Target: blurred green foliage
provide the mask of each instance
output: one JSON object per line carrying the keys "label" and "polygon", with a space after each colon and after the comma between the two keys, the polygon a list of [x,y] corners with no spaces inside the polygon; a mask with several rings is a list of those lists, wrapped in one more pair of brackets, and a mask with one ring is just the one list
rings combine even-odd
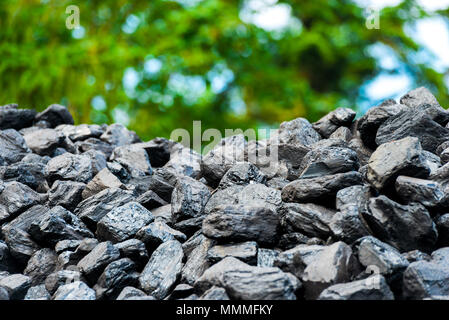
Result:
{"label": "blurred green foliage", "polygon": [[[449,98],[443,75],[424,65],[415,63],[412,58],[418,47],[404,32],[405,23],[424,17],[426,13],[416,7],[413,1],[404,1],[400,6],[382,9],[380,30],[365,28],[365,11],[349,0],[292,0],[278,1],[290,5],[292,17],[288,26],[281,30],[269,31],[244,21],[241,17],[245,1],[218,0],[151,1],[99,0],[67,1],[63,0],[0,0],[0,104],[16,102],[22,107],[32,107],[41,110],[53,102],[67,105],[78,123],[123,121],[144,139],[169,135],[174,128],[192,129],[192,120],[202,120],[203,128],[245,128],[270,126],[302,115],[314,121],[330,110],[342,106],[356,108],[356,101],[361,84],[383,71],[377,60],[366,52],[369,45],[382,43],[392,48],[418,85],[425,85],[434,91],[443,106],[449,105]],[[66,29],[66,8],[69,4],[80,7],[81,29],[73,30]]]}

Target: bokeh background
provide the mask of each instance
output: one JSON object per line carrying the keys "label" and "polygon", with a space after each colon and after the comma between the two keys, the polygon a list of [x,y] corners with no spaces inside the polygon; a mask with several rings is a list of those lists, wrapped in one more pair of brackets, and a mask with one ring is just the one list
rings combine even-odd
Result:
{"label": "bokeh background", "polygon": [[[202,128],[258,128],[275,127],[282,121],[302,116],[314,121],[336,107],[351,107],[360,114],[387,98],[397,98],[412,88],[424,85],[436,95],[443,107],[449,107],[449,29],[448,24],[449,0],[402,1],[398,0],[246,0],[152,0],[148,1],[108,0],[0,0],[0,105],[15,102],[21,107],[41,110],[51,103],[60,103],[68,106],[77,123],[121,123],[133,129],[145,140],[158,136],[168,137],[175,128],[192,129],[192,120],[202,120]],[[66,28],[66,8],[76,4],[80,10],[80,28],[72,30]],[[371,13],[368,8],[380,9],[380,29],[368,29],[364,23]]]}

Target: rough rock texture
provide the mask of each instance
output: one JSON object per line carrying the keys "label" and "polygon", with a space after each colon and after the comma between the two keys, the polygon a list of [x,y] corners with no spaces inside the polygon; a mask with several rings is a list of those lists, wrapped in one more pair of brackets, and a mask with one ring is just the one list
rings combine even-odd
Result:
{"label": "rough rock texture", "polygon": [[207,255],[208,260],[212,263],[215,263],[227,257],[231,256],[237,258],[242,261],[251,265],[257,264],[257,260],[258,250],[257,242],[253,241],[241,243],[236,244],[218,245],[214,246],[208,250]]}
{"label": "rough rock texture", "polygon": [[79,262],[77,266],[82,273],[91,281],[95,281],[102,271],[105,266],[112,262],[120,257],[120,251],[109,242],[103,242],[99,244],[88,254]]}
{"label": "rough rock texture", "polygon": [[60,180],[69,180],[86,183],[90,181],[92,177],[92,167],[91,160],[88,156],[82,155],[74,155],[70,153],[65,153],[61,155],[53,158],[48,162],[46,170],[47,170],[48,179],[51,181]]}
{"label": "rough rock texture", "polygon": [[328,147],[326,148],[319,148],[309,151],[304,157],[299,167],[299,174],[301,178],[313,178],[351,171],[358,170],[359,166],[359,161],[356,152],[348,148],[334,147]]}
{"label": "rough rock texture", "polygon": [[225,288],[227,293],[232,299],[257,300],[274,300],[278,299],[285,300],[291,300],[296,299],[295,291],[299,289],[301,285],[300,281],[290,273],[282,272],[279,268],[259,267],[255,267],[248,265],[233,257],[228,257],[206,270],[202,276],[195,282],[195,287],[200,291],[205,291],[216,285],[220,286]]}
{"label": "rough rock texture", "polygon": [[207,186],[200,182],[190,177],[182,177],[177,183],[173,191],[171,205],[173,218],[177,221],[197,217],[203,214],[205,206],[210,197],[210,192]]}
{"label": "rough rock texture", "polygon": [[69,210],[73,211],[76,207],[82,200],[82,193],[86,185],[83,183],[72,181],[66,181],[58,180],[53,183],[52,188],[48,191],[49,197],[49,206],[55,206],[59,205]]}
{"label": "rough rock texture", "polygon": [[75,215],[76,214],[92,229],[96,230],[96,224],[107,214],[114,208],[118,207],[127,203],[134,200],[132,192],[116,188],[109,188],[100,192],[95,195],[90,197],[79,203],[75,211]]}
{"label": "rough rock texture", "polygon": [[437,240],[438,234],[435,224],[425,207],[420,204],[416,203],[408,205],[401,205],[382,195],[378,197],[369,199],[369,211],[364,214],[364,216],[374,233],[382,240],[394,246],[402,251],[409,251],[414,249],[418,249],[424,251],[431,251]]}
{"label": "rough rock texture", "polygon": [[72,283],[64,285],[58,288],[58,289],[53,296],[53,300],[96,300],[96,295],[94,290],[88,287],[88,285],[81,281],[77,281]]}
{"label": "rough rock texture", "polygon": [[13,129],[8,129],[0,131],[0,142],[1,158],[7,163],[14,163],[20,161],[30,150],[27,145],[23,136],[19,134],[20,133]]}
{"label": "rough rock texture", "polygon": [[33,286],[42,284],[45,280],[47,276],[53,272],[56,268],[57,262],[57,256],[55,252],[50,249],[46,248],[38,251],[31,256],[25,269],[24,274],[30,277],[31,283]]}
{"label": "rough rock texture", "polygon": [[264,244],[274,244],[277,239],[277,230],[279,226],[279,216],[269,208],[261,207],[254,207],[236,205],[230,206],[217,207],[203,220],[203,234],[210,238],[222,241],[237,241],[254,240]]}
{"label": "rough rock texture", "polygon": [[339,173],[334,175],[330,175],[307,179],[298,179],[286,185],[282,190],[282,199],[286,202],[303,202],[308,201],[313,202],[324,201],[334,199],[337,192],[341,189],[354,185],[363,183],[361,174],[355,171],[344,173]]}
{"label": "rough rock texture", "polygon": [[218,184],[224,175],[236,162],[240,162],[244,160],[244,153],[247,143],[243,135],[237,135],[222,139],[219,143],[202,158],[201,167],[202,174],[209,183],[215,186]]}
{"label": "rough rock texture", "polygon": [[335,300],[448,299],[449,288],[449,114],[426,88],[419,88],[408,93],[398,101],[388,100],[370,109],[357,120],[352,109],[337,108],[313,124],[303,118],[286,120],[268,139],[251,140],[240,134],[224,138],[215,147],[200,154],[176,142],[161,137],[143,142],[136,133],[119,124],[75,124],[67,108],[53,104],[40,113],[13,105],[0,106],[0,300],[219,300],[310,299]]}
{"label": "rough rock texture", "polygon": [[67,108],[64,106],[56,104],[52,104],[43,111],[37,114],[35,118],[36,122],[44,121],[49,124],[50,128],[54,128],[59,125],[64,124],[73,125],[74,121],[72,116]]}
{"label": "rough rock texture", "polygon": [[394,296],[387,284],[384,277],[380,275],[376,275],[365,279],[342,284],[333,285],[322,292],[318,298],[320,300],[394,300]]}
{"label": "rough rock texture", "polygon": [[10,300],[18,300],[24,298],[28,290],[31,286],[31,278],[22,274],[14,274],[4,278],[0,280],[0,286],[7,290]]}
{"label": "rough rock texture", "polygon": [[438,146],[449,138],[449,129],[443,126],[449,121],[448,115],[445,110],[438,105],[432,104],[421,104],[417,106],[409,108],[386,120],[378,129],[376,137],[376,142],[378,145],[407,137],[416,137],[420,142],[424,150],[435,153]]}
{"label": "rough rock texture", "polygon": [[120,242],[128,239],[136,235],[136,234],[140,229],[154,220],[154,216],[145,208],[137,202],[130,202],[122,206],[113,209],[98,222],[96,234],[99,239],[105,240],[109,240],[113,242]]}
{"label": "rough rock texture", "polygon": [[320,120],[313,124],[313,128],[318,132],[324,137],[327,138],[339,128],[339,127],[350,126],[352,122],[356,115],[355,111],[351,109],[347,108],[338,108],[331,112],[322,118]]}
{"label": "rough rock texture", "polygon": [[358,267],[358,262],[349,246],[342,242],[338,242],[325,248],[308,264],[304,271],[303,278],[302,276],[305,290],[305,295],[307,299],[316,299],[322,291],[328,287],[334,284],[351,281],[354,276],[357,275]]}
{"label": "rough rock texture", "polygon": [[18,109],[18,104],[7,104],[9,105],[0,106],[0,130],[10,129],[14,129],[19,130],[23,128],[30,127],[32,124],[37,113],[35,110],[27,109]]}
{"label": "rough rock texture", "polygon": [[431,172],[422,155],[421,145],[416,137],[408,137],[403,139],[391,142],[388,142],[379,146],[369,159],[367,175],[367,179],[373,186],[379,190],[392,181],[399,175],[408,175],[418,177],[425,177]]}
{"label": "rough rock texture", "polygon": [[98,193],[105,189],[112,188],[121,188],[123,185],[119,179],[114,175],[106,168],[104,168],[94,176],[92,180],[87,184],[82,192],[82,198],[85,199]]}
{"label": "rough rock texture", "polygon": [[27,186],[19,182],[7,182],[2,187],[3,190],[0,195],[0,221],[4,221],[9,220],[31,207],[42,202],[43,197],[39,194],[35,192]]}
{"label": "rough rock texture", "polygon": [[42,215],[38,221],[32,222],[29,232],[33,237],[35,239],[41,243],[46,243],[54,247],[59,241],[66,240],[81,240],[85,238],[92,238],[93,234],[78,217],[62,207],[56,206],[51,209],[43,215]]}
{"label": "rough rock texture", "polygon": [[184,256],[181,244],[175,240],[171,240],[160,245],[153,253],[148,263],[140,275],[139,280],[140,287],[146,292],[155,298],[162,299],[166,297],[178,278],[181,272],[183,256]]}
{"label": "rough rock texture", "polygon": [[24,300],[50,300],[51,298],[51,296],[47,290],[46,291],[45,285],[40,285],[32,287],[27,291],[27,293],[25,297]]}
{"label": "rough rock texture", "polygon": [[332,234],[329,225],[332,218],[335,214],[334,210],[314,204],[286,203],[283,208],[279,210],[283,217],[283,223],[285,228],[292,228],[293,230],[298,231],[310,237],[317,237],[326,239]]}
{"label": "rough rock texture", "polygon": [[97,299],[115,299],[119,294],[124,287],[129,286],[136,285],[138,278],[138,274],[135,270],[135,263],[128,258],[124,258],[113,262],[109,264],[99,278],[94,288],[96,292]]}

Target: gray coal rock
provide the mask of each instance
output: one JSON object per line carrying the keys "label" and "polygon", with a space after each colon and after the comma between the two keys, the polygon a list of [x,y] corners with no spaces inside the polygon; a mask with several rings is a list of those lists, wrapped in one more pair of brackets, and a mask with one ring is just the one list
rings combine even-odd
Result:
{"label": "gray coal rock", "polygon": [[47,290],[46,291],[45,285],[37,285],[39,286],[34,286],[30,288],[27,292],[26,296],[25,296],[24,300],[44,300],[44,301],[52,299],[51,298],[51,296]]}
{"label": "gray coal rock", "polygon": [[347,127],[340,127],[332,133],[329,137],[329,139],[340,139],[344,141],[349,142],[351,141],[353,136],[351,130]]}
{"label": "gray coal rock", "polygon": [[0,240],[0,273],[3,272],[13,272],[17,270],[18,268],[17,264],[14,259],[11,255],[8,245],[5,242]]}
{"label": "gray coal rock", "polygon": [[358,262],[350,247],[346,244],[342,242],[337,242],[322,249],[310,263],[308,263],[302,276],[306,299],[316,299],[321,293],[325,289],[335,284],[349,282],[358,274],[360,267]]}
{"label": "gray coal rock", "polygon": [[442,108],[438,105],[433,104],[421,104],[416,107],[409,108],[386,120],[378,129],[376,137],[376,142],[378,145],[407,137],[416,137],[420,142],[424,150],[436,153],[437,146],[449,139],[449,130],[443,126],[449,121],[449,114]]}
{"label": "gray coal rock", "polygon": [[179,231],[174,229],[169,226],[164,222],[160,220],[157,220],[142,228],[136,233],[136,237],[143,242],[150,248],[154,248],[158,246],[162,243],[173,240],[177,240],[183,242],[187,239],[186,235]]}
{"label": "gray coal rock", "polygon": [[208,254],[215,242],[212,240],[201,235],[198,240],[200,241],[197,246],[193,248],[192,252],[187,252],[183,246],[183,251],[187,258],[185,263],[182,269],[181,280],[183,282],[193,285],[196,280],[203,274],[205,270],[209,268],[211,264]]}
{"label": "gray coal rock", "polygon": [[369,235],[371,231],[361,213],[365,210],[365,204],[349,204],[341,207],[332,217],[329,223],[329,228],[332,233],[332,237],[350,244],[357,240],[358,238]]}
{"label": "gray coal rock", "polygon": [[400,100],[400,103],[409,107],[417,107],[423,104],[438,104],[438,101],[428,89],[424,87],[420,87],[418,88],[413,90],[404,95]]}
{"label": "gray coal rock", "polygon": [[270,139],[274,140],[278,140],[278,143],[282,143],[289,144],[297,146],[308,146],[313,144],[321,140],[321,136],[306,119],[302,118],[299,118],[281,123],[280,127],[278,131],[278,135]]}
{"label": "gray coal rock", "polygon": [[359,167],[359,161],[356,152],[348,148],[332,147],[320,148],[309,151],[304,157],[299,167],[299,174],[301,178],[313,178],[340,173],[352,171],[357,171]]}
{"label": "gray coal rock", "polygon": [[148,294],[158,299],[163,299],[168,295],[181,273],[182,267],[182,262],[184,255],[181,244],[175,240],[171,240],[161,244],[153,253],[150,259],[139,277],[139,286]]}
{"label": "gray coal rock", "polygon": [[67,210],[60,206],[55,206],[43,215],[41,216],[39,221],[32,222],[29,231],[33,238],[42,243],[46,243],[53,247],[60,241],[65,240],[82,240],[85,238],[92,238],[95,236],[78,217]]}
{"label": "gray coal rock", "polygon": [[8,294],[10,300],[22,300],[25,296],[28,290],[31,286],[31,278],[22,274],[14,274],[3,278],[0,281],[0,288],[3,288],[7,290]]}
{"label": "gray coal rock", "polygon": [[219,300],[217,301],[224,300],[230,300],[229,296],[227,294],[225,289],[223,288],[214,286],[206,291],[203,295],[199,297],[199,300]]}
{"label": "gray coal rock", "polygon": [[79,203],[74,213],[80,217],[82,221],[86,223],[89,228],[96,230],[96,224],[107,214],[114,208],[119,207],[134,200],[135,198],[132,192],[117,188],[108,188],[86,199]]}
{"label": "gray coal rock", "polygon": [[372,150],[375,150],[377,146],[376,139],[376,135],[379,128],[383,123],[391,117],[396,115],[403,111],[408,109],[408,107],[402,104],[398,104],[393,100],[387,100],[380,105],[372,108],[371,108],[358,120],[357,125],[357,129],[360,134],[360,137],[364,145]]}
{"label": "gray coal rock", "polygon": [[336,284],[324,290],[317,299],[319,300],[394,300],[394,296],[387,283],[384,277],[380,275],[375,275],[365,279],[342,284]]}
{"label": "gray coal rock", "polygon": [[84,183],[88,183],[92,178],[92,165],[91,160],[88,156],[82,155],[74,155],[67,152],[59,156],[52,158],[47,164],[46,168],[48,179],[52,182],[58,180],[68,180],[80,182]]}
{"label": "gray coal rock", "polygon": [[422,154],[422,148],[417,138],[413,137],[407,137],[402,139],[386,143],[379,146],[369,159],[367,175],[367,179],[373,187],[380,190],[393,181],[398,175],[407,175],[420,178],[429,176],[430,170]]}
{"label": "gray coal rock", "polygon": [[97,299],[115,299],[119,295],[121,291],[124,287],[129,286],[137,285],[139,275],[136,271],[135,263],[128,258],[124,258],[113,262],[109,264],[99,278],[94,288],[96,292]]}
{"label": "gray coal rock", "polygon": [[364,300],[447,299],[449,294],[449,115],[428,89],[418,88],[404,95],[399,101],[387,100],[355,120],[355,110],[338,107],[313,124],[303,118],[286,121],[266,139],[255,140],[240,134],[224,138],[214,147],[199,153],[177,142],[161,137],[144,142],[132,131],[119,124],[75,124],[67,108],[53,104],[41,113],[12,104],[0,107],[0,300],[254,300],[277,299]]}
{"label": "gray coal rock", "polygon": [[177,221],[193,218],[203,215],[205,206],[210,197],[210,192],[207,186],[200,182],[190,177],[182,177],[177,182],[173,191],[171,205],[173,218]]}
{"label": "gray coal rock", "polygon": [[406,258],[402,256],[398,250],[391,246],[371,236],[367,236],[358,240],[357,247],[357,253],[359,262],[365,267],[376,267],[376,273],[386,276],[390,276],[399,273],[402,277],[402,272],[408,267],[409,263]]}
{"label": "gray coal rock", "polygon": [[87,284],[81,281],[75,281],[75,282],[63,285],[64,286],[59,287],[51,299],[55,300],[96,300],[96,295],[95,290],[91,289]]}
{"label": "gray coal rock", "polygon": [[340,127],[351,126],[352,122],[356,115],[356,112],[351,109],[347,108],[338,108],[325,116],[315,123],[313,124],[313,128],[324,137],[327,138],[332,134]]}
{"label": "gray coal rock", "polygon": [[139,137],[137,136],[135,132],[129,130],[120,124],[112,124],[107,127],[105,131],[100,137],[101,140],[115,147],[119,146],[128,145],[135,143],[141,142]]}
{"label": "gray coal rock", "polygon": [[396,191],[400,198],[408,203],[413,202],[418,202],[428,208],[441,207],[447,207],[447,196],[445,192],[445,187],[436,181],[415,178],[411,177],[404,176],[400,176],[396,179],[395,186]]}
{"label": "gray coal rock", "polygon": [[332,235],[329,224],[335,214],[335,211],[319,205],[307,203],[306,204],[292,203],[285,203],[283,207],[278,211],[282,214],[284,227],[287,228],[291,228],[295,231],[297,231],[310,237],[316,237],[326,239]]}
{"label": "gray coal rock", "polygon": [[301,287],[301,283],[296,277],[289,273],[282,272],[279,268],[271,267],[250,267],[246,270],[234,270],[224,273],[223,278],[223,285],[229,295],[232,299],[243,300],[296,300],[295,292]]}
{"label": "gray coal rock", "polygon": [[[164,167],[174,172],[178,175],[191,177],[192,178],[197,179],[201,178],[201,162],[202,156],[195,151],[188,148],[179,148],[173,147],[170,156],[170,160],[166,163]],[[151,160],[151,152],[150,154],[150,159],[151,163],[153,163]]]}
{"label": "gray coal rock", "polygon": [[101,136],[104,132],[103,128],[98,125],[91,125],[83,124],[79,125],[63,124],[59,124],[55,129],[60,131],[73,142],[81,141],[85,140],[89,138],[97,138]]}
{"label": "gray coal rock", "polygon": [[201,292],[205,292],[215,286],[224,287],[227,293],[231,299],[246,300],[292,300],[296,299],[295,292],[301,287],[301,283],[296,277],[289,273],[284,272],[278,268],[274,267],[259,267],[251,266],[233,257],[227,257],[205,271],[201,277],[195,283],[195,288]]}
{"label": "gray coal rock", "polygon": [[18,109],[18,104],[7,104],[9,105],[0,106],[0,130],[13,129],[18,130],[32,126],[35,117],[37,113],[35,110],[29,109]]}
{"label": "gray coal rock", "polygon": [[9,298],[9,294],[8,290],[2,287],[0,287],[0,301],[3,301],[10,300]]}
{"label": "gray coal rock", "polygon": [[301,203],[308,202],[326,202],[326,200],[330,200],[334,201],[337,192],[341,189],[354,185],[361,184],[362,182],[362,177],[360,173],[353,171],[349,172],[306,179],[298,179],[286,185],[282,190],[282,200],[286,202],[297,202]]}
{"label": "gray coal rock", "polygon": [[116,248],[112,243],[107,241],[99,244],[89,253],[82,259],[78,262],[77,266],[84,276],[90,281],[94,282],[97,278],[103,271],[103,270],[109,263],[119,259],[120,255],[119,249]]}
{"label": "gray coal rock", "polygon": [[11,164],[19,161],[24,158],[27,153],[31,152],[26,143],[25,139],[16,130],[12,129],[8,129],[0,131],[0,142],[1,158],[7,163]]}
{"label": "gray coal rock", "polygon": [[371,198],[369,202],[369,211],[364,213],[364,217],[373,232],[379,239],[388,243],[401,251],[410,251],[416,249],[427,252],[432,250],[437,240],[438,235],[436,226],[426,208],[417,202],[409,205],[401,205],[391,200],[383,195],[375,198]]}
{"label": "gray coal rock", "polygon": [[44,284],[47,291],[52,296],[58,289],[60,287],[66,284],[69,284],[78,281],[82,281],[83,277],[79,271],[69,270],[60,270],[49,274],[45,280]]}
{"label": "gray coal rock", "polygon": [[65,208],[70,211],[75,210],[77,206],[82,200],[82,193],[86,186],[84,183],[77,182],[73,181],[68,181],[58,180],[53,183],[52,187],[48,193],[48,202],[50,206],[61,206]]}
{"label": "gray coal rock", "polygon": [[146,151],[139,142],[138,144],[126,145],[122,145],[115,148],[111,156],[110,155],[110,160],[118,163],[124,167],[132,176],[151,175],[153,170],[150,163],[149,157]]}
{"label": "gray coal rock", "polygon": [[122,206],[113,209],[98,222],[96,234],[99,239],[104,240],[108,240],[114,242],[121,242],[135,236],[140,229],[154,220],[154,215],[140,204],[136,202],[130,202]]}
{"label": "gray coal rock", "polygon": [[147,297],[147,295],[142,291],[136,288],[129,286],[128,286],[124,288],[123,289],[118,296],[116,300],[139,300],[135,298],[143,297]]}
{"label": "gray coal rock", "polygon": [[243,134],[239,135],[231,136],[223,139],[211,150],[202,158],[201,165],[201,173],[210,185],[217,186],[224,175],[236,162],[244,161],[244,154],[247,143]]}
{"label": "gray coal rock", "polygon": [[254,164],[247,162],[240,162],[231,167],[222,178],[218,187],[220,189],[225,189],[231,186],[236,185],[247,185],[251,183],[265,184],[267,180],[266,175],[257,168]]}
{"label": "gray coal rock", "polygon": [[22,184],[23,183],[13,181],[5,183],[2,187],[3,190],[0,194],[0,222],[10,220],[26,210],[31,207],[38,204],[42,203],[44,198],[42,195],[36,192],[26,185]]}
{"label": "gray coal rock", "polygon": [[243,241],[254,240],[261,244],[269,244],[273,245],[277,240],[279,231],[280,221],[278,214],[269,208],[263,207],[256,207],[237,205],[221,206],[216,208],[204,219],[202,228],[204,235],[213,239],[221,241]]}
{"label": "gray coal rock", "polygon": [[101,169],[85,187],[82,192],[82,199],[86,199],[106,189],[111,188],[123,188],[122,182],[113,174],[106,168]]}
{"label": "gray coal rock", "polygon": [[131,259],[135,263],[137,268],[141,270],[149,258],[145,245],[143,242],[137,239],[130,239],[125,241],[115,244],[115,248],[119,249],[120,255],[122,257]]}
{"label": "gray coal rock", "polygon": [[[167,205],[167,202],[163,199],[158,196],[154,191],[150,190],[140,195],[136,200],[136,202],[140,203],[142,205],[147,209],[150,210],[165,206]],[[170,210],[171,212],[171,208],[170,206]]]}
{"label": "gray coal rock", "polygon": [[440,216],[437,218],[436,222],[439,238],[438,236],[438,245],[441,246],[449,246],[449,214],[445,214]]}
{"label": "gray coal rock", "polygon": [[268,249],[264,248],[258,248],[257,253],[257,261],[256,265],[260,267],[272,267],[274,266],[274,262],[278,256],[279,256],[280,252],[279,250]]}
{"label": "gray coal rock", "polygon": [[404,273],[403,284],[403,294],[406,299],[418,300],[435,296],[440,296],[449,295],[449,268],[433,262],[423,261],[418,261],[410,264]]}
{"label": "gray coal rock", "polygon": [[41,129],[36,127],[32,130],[26,131],[23,137],[28,147],[35,153],[39,155],[45,156],[53,156],[58,149],[66,147],[68,143],[66,136],[62,132],[52,129],[45,128]]}
{"label": "gray coal rock", "polygon": [[48,275],[55,271],[57,263],[57,255],[53,250],[46,248],[40,250],[33,254],[29,260],[27,265],[23,273],[27,276],[30,277],[31,285],[35,286],[38,285],[43,284]]}
{"label": "gray coal rock", "polygon": [[4,224],[3,225],[1,230],[4,237],[5,242],[8,246],[11,254],[21,264],[26,265],[27,262],[32,255],[41,248],[31,236],[29,232],[32,224],[38,222],[48,210],[47,206],[37,205],[32,207],[8,223]]}
{"label": "gray coal rock", "polygon": [[22,161],[12,164],[4,168],[2,174],[2,178],[4,182],[19,182],[28,186],[32,189],[38,192],[42,193],[46,193],[49,188],[48,184],[46,180],[46,174],[45,170],[46,166],[44,162],[32,162],[26,161],[27,159],[23,157]]}
{"label": "gray coal rock", "polygon": [[59,125],[64,124],[73,125],[74,121],[72,116],[67,108],[64,106],[56,104],[51,104],[53,105],[48,106],[45,110],[37,114],[35,118],[36,122],[44,121],[49,124],[51,128],[55,128]]}
{"label": "gray coal rock", "polygon": [[253,241],[243,242],[243,243],[220,245],[216,245],[209,249],[207,253],[207,259],[213,264],[227,257],[234,257],[248,264],[253,265],[257,265],[258,259],[258,246],[257,242]]}
{"label": "gray coal rock", "polygon": [[60,254],[61,253],[68,250],[73,251],[80,245],[81,241],[79,240],[61,240],[56,243],[55,248],[56,253]]}

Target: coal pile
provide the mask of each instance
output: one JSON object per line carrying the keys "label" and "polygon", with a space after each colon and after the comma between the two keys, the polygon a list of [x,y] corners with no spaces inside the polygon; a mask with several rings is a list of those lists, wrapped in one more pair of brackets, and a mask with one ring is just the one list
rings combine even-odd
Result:
{"label": "coal pile", "polygon": [[417,88],[397,101],[387,100],[357,119],[354,110],[340,107],[313,124],[301,118],[282,123],[276,133],[266,140],[248,141],[242,134],[226,137],[204,156],[178,143],[161,137],[143,143],[135,133],[120,125],[76,125],[65,106],[52,105],[40,113],[10,105],[0,107],[0,300],[254,300],[277,299],[287,300],[422,299],[449,299],[449,114],[426,88]]}

